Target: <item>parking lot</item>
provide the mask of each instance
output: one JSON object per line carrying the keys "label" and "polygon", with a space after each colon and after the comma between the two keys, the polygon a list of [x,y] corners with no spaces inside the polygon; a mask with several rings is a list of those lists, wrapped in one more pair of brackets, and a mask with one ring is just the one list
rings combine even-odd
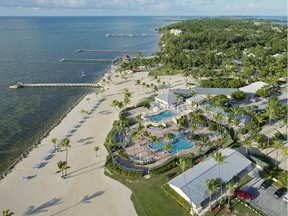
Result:
{"label": "parking lot", "polygon": [[282,200],[283,196],[282,197],[278,199],[274,197],[274,193],[277,189],[273,186],[271,186],[266,189],[251,187],[248,192],[254,196],[254,198],[251,202],[254,206],[261,210],[265,213],[270,216],[287,216],[287,214],[288,204]]}

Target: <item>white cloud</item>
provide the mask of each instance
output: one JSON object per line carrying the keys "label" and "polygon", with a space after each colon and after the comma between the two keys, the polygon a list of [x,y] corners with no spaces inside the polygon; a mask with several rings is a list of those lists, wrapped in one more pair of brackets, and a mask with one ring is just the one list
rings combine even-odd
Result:
{"label": "white cloud", "polygon": [[87,4],[87,0],[36,0],[36,4],[40,6],[47,6],[64,7],[69,7],[73,8],[82,7],[86,5]]}

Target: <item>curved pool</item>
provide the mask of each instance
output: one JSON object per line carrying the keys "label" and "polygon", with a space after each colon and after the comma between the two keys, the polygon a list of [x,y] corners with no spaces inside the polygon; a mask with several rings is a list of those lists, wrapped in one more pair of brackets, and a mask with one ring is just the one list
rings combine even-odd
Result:
{"label": "curved pool", "polygon": [[[182,150],[188,149],[192,149],[195,145],[189,140],[184,137],[181,134],[177,133],[179,134],[175,133],[176,137],[175,136],[174,141],[172,144],[172,149],[167,153],[174,154],[175,154],[181,151]],[[163,140],[159,140],[156,144],[148,144],[148,147],[152,149],[158,150],[162,150],[164,149],[166,144],[168,143]]]}
{"label": "curved pool", "polygon": [[151,120],[155,122],[158,122],[166,118],[171,117],[175,115],[173,112],[169,111],[165,111],[160,113],[159,114],[150,116]]}
{"label": "curved pool", "polygon": [[219,133],[215,131],[212,131],[210,134],[210,136],[215,137],[219,136]]}

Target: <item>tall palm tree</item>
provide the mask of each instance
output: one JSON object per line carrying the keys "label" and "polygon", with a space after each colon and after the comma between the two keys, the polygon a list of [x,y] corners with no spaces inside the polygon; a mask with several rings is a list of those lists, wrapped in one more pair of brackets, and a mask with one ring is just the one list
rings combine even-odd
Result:
{"label": "tall palm tree", "polygon": [[136,83],[135,84],[138,88],[138,93],[139,91],[139,86],[141,83],[141,81],[140,80],[136,80]]}
{"label": "tall palm tree", "polygon": [[[144,130],[142,134],[143,135],[141,136],[146,138],[148,143],[149,143],[149,142],[151,139],[151,133],[150,133],[146,130]],[[148,145],[145,145],[146,151],[147,149],[147,154],[148,158],[150,158]]]}
{"label": "tall palm tree", "polygon": [[217,191],[218,193],[218,187],[217,180],[212,178],[213,179],[206,179],[206,185],[208,189],[210,194],[209,206],[210,212],[211,210],[211,204],[212,194],[216,193]]}
{"label": "tall palm tree", "polygon": [[2,216],[11,216],[15,213],[13,211],[12,213],[9,209],[6,209],[2,210]]}
{"label": "tall palm tree", "polygon": [[97,145],[96,147],[95,145],[94,150],[96,153],[96,159],[97,157],[97,153],[100,149]]}
{"label": "tall palm tree", "polygon": [[[224,159],[225,161],[226,156],[224,156],[221,152],[217,151],[213,154],[214,161],[215,160],[218,165],[218,178],[221,179],[221,174],[220,170],[221,172],[220,166],[224,164]],[[222,186],[221,188],[221,193],[220,204],[221,206],[222,200]]]}
{"label": "tall palm tree", "polygon": [[[275,118],[276,114],[275,111],[276,111],[274,107],[272,106],[268,106],[268,108],[266,109],[268,117],[269,117],[269,128],[271,128],[271,120]],[[268,135],[268,144],[267,144],[269,148],[270,142],[270,138]]]}
{"label": "tall palm tree", "polygon": [[114,99],[112,102],[111,106],[115,108],[118,113],[119,113],[119,109],[118,111],[117,107],[119,103],[120,102]]}
{"label": "tall palm tree", "polygon": [[[237,115],[240,114],[241,110],[242,109],[238,106],[235,106],[231,108],[231,110],[234,116],[234,125],[237,126]],[[236,130],[234,130],[234,141],[236,138]]]}
{"label": "tall palm tree", "polygon": [[[128,122],[126,121],[120,120],[116,122],[115,127],[122,135],[121,138],[121,142],[125,141],[126,133],[126,129],[128,125]],[[124,133],[121,133],[122,132]]]}
{"label": "tall palm tree", "polygon": [[[66,161],[61,161],[61,160],[57,162],[57,165],[59,169],[60,170],[56,171],[56,173],[60,173],[61,171],[61,177],[64,179],[66,175],[66,170],[71,167],[67,166],[67,165]],[[64,172],[65,169],[65,174]]]}
{"label": "tall palm tree", "polygon": [[230,194],[232,194],[235,188],[235,186],[228,182],[226,182],[225,187],[228,193],[229,193],[228,196],[228,206],[230,206],[230,201],[231,197]]}
{"label": "tall palm tree", "polygon": [[[68,166],[68,148],[70,148],[71,147],[70,142],[71,141],[67,138],[65,138],[60,142],[59,146],[65,148],[66,152],[66,163]],[[67,175],[67,170],[65,170],[65,175]]]}
{"label": "tall palm tree", "polygon": [[220,128],[219,130],[220,126],[220,125],[223,119],[223,113],[219,112],[215,115],[214,114],[214,118],[216,122],[217,126],[217,130],[220,134]]}
{"label": "tall palm tree", "polygon": [[265,120],[263,116],[264,115],[259,114],[261,113],[256,113],[254,116],[254,117],[258,124],[257,123],[258,129],[257,136],[259,133],[260,129],[260,125],[265,122]]}
{"label": "tall palm tree", "polygon": [[52,138],[51,141],[54,146],[55,151],[56,150],[57,138]]}
{"label": "tall palm tree", "polygon": [[279,157],[279,150],[283,148],[284,144],[283,142],[282,144],[282,142],[278,140],[274,140],[273,142],[273,146],[276,150],[276,154],[275,163],[276,166],[278,155]]}
{"label": "tall palm tree", "polygon": [[113,156],[112,152],[112,148],[114,145],[114,143],[111,137],[107,137],[105,140],[105,144],[107,147],[109,153],[112,159],[113,164],[115,165],[114,157]]}
{"label": "tall palm tree", "polygon": [[185,169],[187,168],[187,164],[185,159],[183,158],[179,158],[178,162],[176,162],[176,165],[181,168],[181,169],[184,179],[185,186],[188,193],[191,206],[192,213],[194,216],[194,209],[192,203],[191,194],[187,184],[187,181],[185,173]]}
{"label": "tall palm tree", "polygon": [[245,147],[246,151],[246,155],[248,155],[248,149],[251,148],[252,141],[251,137],[246,137],[248,136],[244,137],[244,138],[241,142],[241,144]]}

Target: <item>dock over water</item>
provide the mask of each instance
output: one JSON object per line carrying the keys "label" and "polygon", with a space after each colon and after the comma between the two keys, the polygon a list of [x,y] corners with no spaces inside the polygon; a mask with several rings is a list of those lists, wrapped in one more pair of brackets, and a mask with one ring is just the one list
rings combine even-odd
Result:
{"label": "dock over water", "polygon": [[15,89],[16,89],[24,87],[86,87],[99,88],[103,87],[99,84],[95,83],[28,83],[18,82],[13,84],[8,88]]}
{"label": "dock over water", "polygon": [[67,58],[63,58],[59,60],[62,62],[104,62],[113,63],[117,62],[120,58],[121,57],[118,57],[114,59],[81,59]]}

